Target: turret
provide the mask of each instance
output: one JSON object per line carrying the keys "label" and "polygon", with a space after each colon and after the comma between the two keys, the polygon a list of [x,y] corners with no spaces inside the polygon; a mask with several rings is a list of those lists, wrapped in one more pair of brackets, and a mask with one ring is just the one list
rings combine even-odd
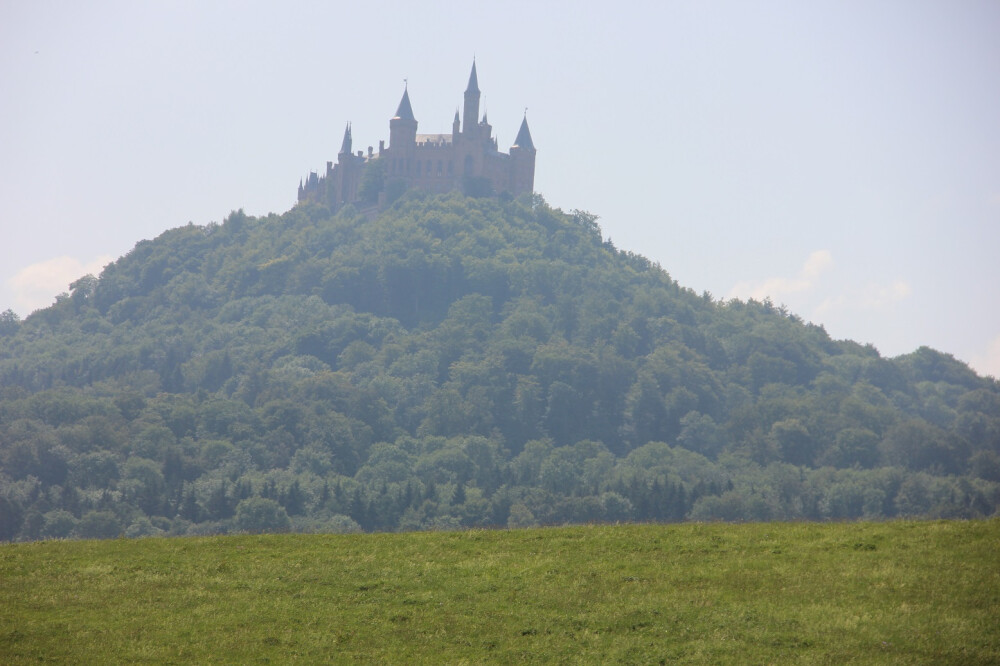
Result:
{"label": "turret", "polygon": [[476,133],[477,127],[477,121],[479,113],[480,91],[478,85],[478,80],[475,60],[473,63],[467,88],[464,94],[463,123],[462,127],[464,134],[472,134]]}
{"label": "turret", "polygon": [[512,153],[514,149],[522,149],[530,151],[533,154],[536,150],[533,143],[525,114],[514,143],[512,147]]}
{"label": "turret", "polygon": [[514,143],[509,152],[511,160],[511,178],[512,192],[515,196],[525,192],[533,192],[533,187],[536,152],[525,115]]}
{"label": "turret", "polygon": [[348,121],[345,131],[341,148],[339,152],[339,156],[350,155],[352,151],[352,135],[350,123]]}
{"label": "turret", "polygon": [[408,153],[415,145],[417,127],[418,123],[414,116],[408,95],[408,91],[405,87],[403,95],[394,117],[390,119],[390,149]]}
{"label": "turret", "polygon": [[483,117],[479,124],[479,137],[483,138],[483,139],[488,141],[492,136],[492,126],[489,124],[486,111],[484,109]]}

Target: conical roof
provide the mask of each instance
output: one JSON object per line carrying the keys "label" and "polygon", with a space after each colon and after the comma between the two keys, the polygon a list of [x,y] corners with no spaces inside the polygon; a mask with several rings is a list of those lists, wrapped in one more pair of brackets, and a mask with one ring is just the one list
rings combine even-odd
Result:
{"label": "conical roof", "polygon": [[479,92],[478,81],[476,66],[475,60],[474,59],[467,88],[466,93],[471,92]]}
{"label": "conical roof", "polygon": [[352,150],[352,136],[350,123],[348,123],[346,127],[342,144],[340,151],[340,154],[350,154]]}
{"label": "conical roof", "polygon": [[408,90],[404,88],[404,93],[395,114],[395,118],[414,121],[416,120],[414,116],[408,95]]}
{"label": "conical roof", "polygon": [[525,149],[535,149],[527,122],[525,115],[513,145]]}

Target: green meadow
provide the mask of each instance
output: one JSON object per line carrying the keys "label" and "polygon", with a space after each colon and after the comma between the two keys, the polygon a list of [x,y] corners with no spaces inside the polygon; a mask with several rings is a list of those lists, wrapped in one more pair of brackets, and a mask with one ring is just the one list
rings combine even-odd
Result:
{"label": "green meadow", "polygon": [[335,535],[275,535],[34,542],[0,545],[0,662],[10,664],[45,662],[68,663],[613,663],[1000,663],[1000,520],[964,522],[794,523],[591,526],[517,530]]}

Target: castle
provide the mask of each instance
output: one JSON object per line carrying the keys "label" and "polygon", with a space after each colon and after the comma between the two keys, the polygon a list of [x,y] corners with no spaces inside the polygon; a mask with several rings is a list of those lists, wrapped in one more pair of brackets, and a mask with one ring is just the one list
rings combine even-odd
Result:
{"label": "castle", "polygon": [[456,190],[475,196],[504,195],[516,196],[533,190],[536,149],[533,144],[525,115],[513,145],[507,153],[500,152],[485,113],[479,121],[480,92],[474,61],[464,99],[462,118],[456,109],[451,134],[417,134],[417,126],[406,87],[394,117],[390,119],[389,147],[380,140],[377,156],[371,146],[365,151],[353,152],[351,126],[348,122],[336,164],[328,161],[325,176],[313,172],[298,186],[298,202],[318,202],[335,210],[349,203],[365,206],[383,205],[410,187],[432,192]]}

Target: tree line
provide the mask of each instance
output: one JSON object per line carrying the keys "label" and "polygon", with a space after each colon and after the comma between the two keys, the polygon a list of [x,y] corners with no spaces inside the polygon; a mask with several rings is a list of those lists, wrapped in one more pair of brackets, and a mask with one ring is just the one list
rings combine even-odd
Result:
{"label": "tree line", "polygon": [[948,355],[926,348],[889,360],[869,345],[831,339],[824,330],[769,302],[721,301],[679,286],[663,268],[604,239],[594,215],[552,209],[537,194],[507,201],[409,192],[373,219],[348,207],[334,215],[314,203],[257,219],[236,211],[220,224],[182,226],[139,244],[98,276],[79,279],[50,307],[21,320],[11,312],[0,314],[0,540],[295,529],[301,531],[389,530],[624,521],[845,519],[905,516],[970,517],[992,515],[1000,504],[1000,386]]}

